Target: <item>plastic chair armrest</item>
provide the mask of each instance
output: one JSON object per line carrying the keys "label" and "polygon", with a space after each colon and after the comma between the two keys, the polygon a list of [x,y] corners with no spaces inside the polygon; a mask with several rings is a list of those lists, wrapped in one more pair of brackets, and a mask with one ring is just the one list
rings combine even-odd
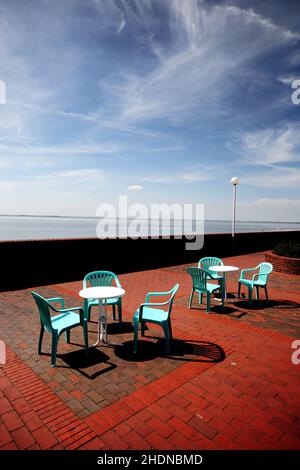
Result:
{"label": "plastic chair armrest", "polygon": [[83,311],[83,309],[84,308],[80,307],[64,308],[60,309],[55,308],[54,306],[50,304],[51,305],[49,305],[52,310],[59,313],[66,313],[78,310],[79,311]]}
{"label": "plastic chair armrest", "polygon": [[61,297],[57,297],[55,298],[50,298],[46,299],[48,303],[49,302],[52,303],[52,302],[56,302],[60,303],[62,308],[64,308],[64,299]]}
{"label": "plastic chair armrest", "polygon": [[255,271],[259,268],[257,267],[253,268],[246,268],[241,270],[240,275],[240,279],[243,279],[244,273],[248,272]]}
{"label": "plastic chair armrest", "polygon": [[172,293],[173,289],[173,287],[171,290],[162,292],[148,292],[146,295],[146,302],[148,302],[148,299],[153,296],[164,296]]}

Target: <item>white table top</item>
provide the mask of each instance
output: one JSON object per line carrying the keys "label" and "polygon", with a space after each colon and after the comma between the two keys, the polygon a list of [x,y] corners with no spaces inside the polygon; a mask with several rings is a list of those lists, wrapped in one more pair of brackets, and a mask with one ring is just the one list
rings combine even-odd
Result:
{"label": "white table top", "polygon": [[215,266],[213,266],[209,267],[209,270],[216,272],[224,273],[229,272],[237,271],[241,268],[235,266],[217,265]]}
{"label": "white table top", "polygon": [[97,287],[90,287],[80,290],[79,295],[80,296],[87,299],[107,299],[124,296],[125,292],[125,290],[124,289],[112,286],[101,286]]}

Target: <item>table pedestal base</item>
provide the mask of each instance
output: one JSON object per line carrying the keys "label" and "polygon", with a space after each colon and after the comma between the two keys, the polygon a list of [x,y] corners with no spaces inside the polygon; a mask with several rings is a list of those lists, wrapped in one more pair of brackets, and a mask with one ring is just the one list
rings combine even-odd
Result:
{"label": "table pedestal base", "polygon": [[98,335],[97,340],[93,345],[94,347],[99,345],[100,343],[101,342],[108,345],[115,346],[119,346],[123,344],[121,344],[110,341],[107,338],[107,305],[106,300],[99,299],[98,310]]}

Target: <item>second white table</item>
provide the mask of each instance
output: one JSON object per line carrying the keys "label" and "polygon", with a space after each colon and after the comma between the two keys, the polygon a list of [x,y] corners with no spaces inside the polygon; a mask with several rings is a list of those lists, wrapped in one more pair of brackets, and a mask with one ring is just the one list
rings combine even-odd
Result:
{"label": "second white table", "polygon": [[226,279],[226,275],[228,272],[232,272],[237,271],[241,268],[235,266],[223,265],[216,265],[214,266],[210,266],[209,269],[211,271],[224,274],[223,275],[223,280],[225,292],[224,299],[227,300],[227,296]]}

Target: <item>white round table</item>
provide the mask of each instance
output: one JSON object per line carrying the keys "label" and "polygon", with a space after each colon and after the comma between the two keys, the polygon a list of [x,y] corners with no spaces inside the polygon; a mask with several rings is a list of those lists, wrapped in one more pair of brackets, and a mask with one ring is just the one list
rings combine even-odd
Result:
{"label": "white round table", "polygon": [[125,293],[124,289],[112,286],[100,286],[98,287],[90,287],[80,290],[79,294],[82,298],[87,299],[98,299],[98,338],[96,342],[93,346],[97,346],[101,341],[107,344],[112,345],[119,345],[112,342],[108,342],[107,337],[107,300],[113,298],[118,298],[123,297]]}
{"label": "white round table", "polygon": [[209,270],[217,273],[222,273],[223,275],[223,280],[225,292],[224,299],[227,300],[227,296],[226,279],[226,275],[228,272],[232,272],[237,271],[241,268],[235,266],[225,265],[214,265],[216,266],[211,266],[210,265]]}

